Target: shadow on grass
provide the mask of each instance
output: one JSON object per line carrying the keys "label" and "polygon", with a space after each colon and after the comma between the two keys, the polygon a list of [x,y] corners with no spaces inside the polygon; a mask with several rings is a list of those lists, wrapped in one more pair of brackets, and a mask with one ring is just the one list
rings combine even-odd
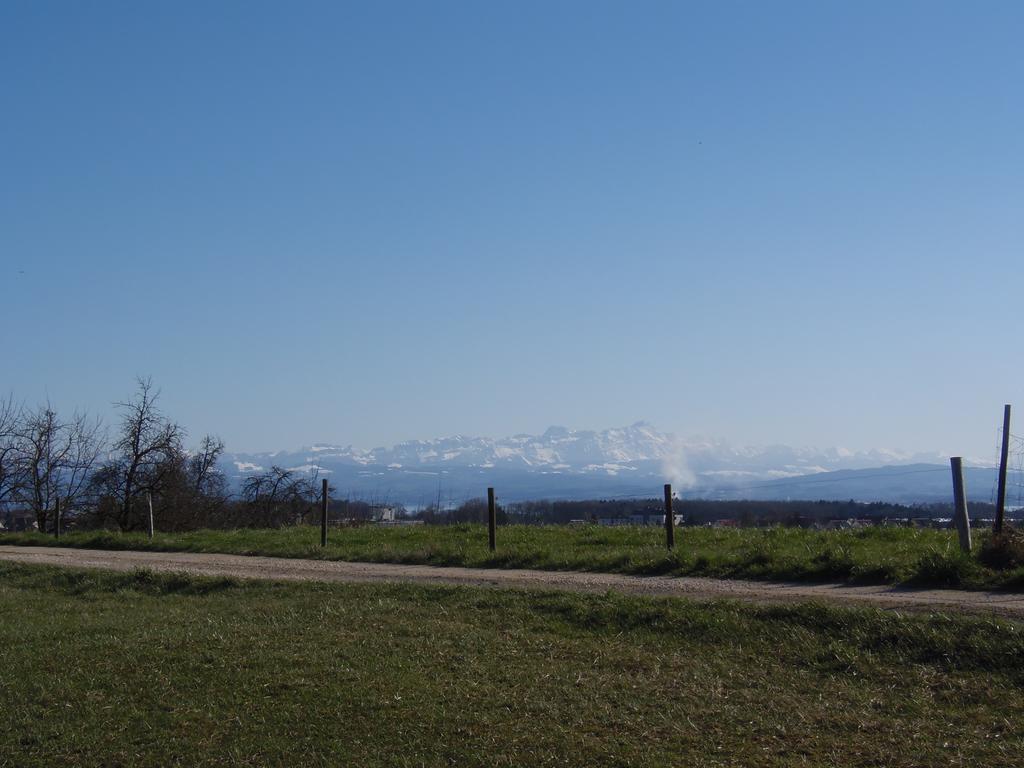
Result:
{"label": "shadow on grass", "polygon": [[147,569],[136,569],[130,572],[107,572],[39,566],[25,566],[13,563],[0,563],[0,579],[20,588],[52,590],[71,596],[86,596],[93,592],[106,594],[129,591],[153,596],[172,595],[208,595],[246,587],[245,581],[230,577],[210,577],[179,573],[162,573]]}

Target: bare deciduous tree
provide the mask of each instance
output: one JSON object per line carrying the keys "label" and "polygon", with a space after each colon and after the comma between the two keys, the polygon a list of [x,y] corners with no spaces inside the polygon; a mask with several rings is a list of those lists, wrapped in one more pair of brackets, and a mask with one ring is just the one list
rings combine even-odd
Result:
{"label": "bare deciduous tree", "polygon": [[14,400],[13,395],[10,395],[0,401],[0,512],[15,497],[18,489],[18,463],[20,442],[19,438],[20,426],[23,410]]}
{"label": "bare deciduous tree", "polygon": [[179,456],[172,470],[165,476],[162,489],[156,503],[158,527],[164,530],[188,530],[208,526],[219,521],[228,499],[227,479],[217,466],[218,461],[224,450],[224,443],[218,438],[208,435],[203,438],[198,449]]}
{"label": "bare deciduous tree", "polygon": [[268,471],[248,477],[242,486],[242,497],[247,506],[247,518],[243,524],[277,527],[297,522],[303,515],[308,513],[320,494],[308,478],[299,477],[292,471],[275,466]]}
{"label": "bare deciduous tree", "polygon": [[90,480],[90,475],[102,449],[101,422],[77,412],[68,420],[62,419],[53,407],[48,403],[23,415],[17,430],[17,498],[34,513],[40,531],[47,530],[56,499],[60,498],[65,510],[70,511],[76,507]]}
{"label": "bare deciduous tree", "polygon": [[201,442],[198,450],[189,455],[189,472],[193,485],[193,489],[198,493],[209,494],[221,492],[223,483],[223,477],[217,469],[217,462],[223,454],[225,446],[221,439],[207,434]]}
{"label": "bare deciduous tree", "polygon": [[138,378],[136,396],[130,401],[114,403],[122,412],[119,436],[113,446],[114,456],[97,476],[97,485],[106,493],[113,497],[112,513],[120,530],[129,530],[141,524],[142,518],[135,506],[144,492],[159,493],[165,480],[182,456],[181,444],[184,432],[181,427],[164,416],[157,406],[160,392],[154,389],[150,378]]}

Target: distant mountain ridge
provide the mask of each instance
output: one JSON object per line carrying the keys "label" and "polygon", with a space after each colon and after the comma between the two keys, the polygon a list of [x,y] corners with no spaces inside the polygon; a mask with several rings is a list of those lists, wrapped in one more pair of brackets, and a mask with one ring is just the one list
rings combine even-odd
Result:
{"label": "distant mountain ridge", "polygon": [[[274,465],[300,472],[318,471],[329,477],[339,493],[361,497],[387,498],[413,505],[441,496],[451,501],[478,495],[488,485],[500,485],[503,498],[591,498],[604,495],[657,494],[662,482],[671,482],[683,492],[722,498],[802,498],[818,489],[823,499],[832,497],[825,473],[846,472],[836,479],[838,498],[861,498],[865,500],[930,500],[937,494],[937,479],[924,470],[887,477],[884,484],[854,479],[865,470],[913,465],[935,469],[948,468],[948,458],[936,453],[917,454],[883,449],[856,452],[841,448],[798,448],[789,446],[735,447],[724,441],[698,438],[681,439],[642,421],[629,426],[598,431],[551,427],[540,435],[519,434],[499,439],[458,435],[430,440],[414,440],[368,450],[323,443],[295,451],[228,454],[223,469],[237,481]],[[895,477],[906,478],[894,486]],[[977,468],[982,462],[968,462]]]}
{"label": "distant mountain ridge", "polygon": [[500,465],[590,471],[597,469],[614,470],[618,467],[638,462],[657,461],[670,454],[676,441],[673,436],[661,433],[646,423],[641,422],[628,427],[601,431],[576,431],[553,425],[541,435],[520,434],[500,439],[457,435],[438,439],[405,441],[389,448],[365,450],[322,444],[297,452],[307,454],[308,462],[329,461],[358,465],[389,465],[397,467],[417,467],[443,465],[488,467]]}

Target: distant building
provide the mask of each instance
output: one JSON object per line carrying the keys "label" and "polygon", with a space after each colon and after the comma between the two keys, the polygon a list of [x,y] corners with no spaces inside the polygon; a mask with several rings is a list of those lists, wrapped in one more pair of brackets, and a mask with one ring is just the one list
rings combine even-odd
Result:
{"label": "distant building", "polygon": [[397,517],[395,508],[388,506],[372,506],[370,512],[370,521],[378,523],[394,523]]}

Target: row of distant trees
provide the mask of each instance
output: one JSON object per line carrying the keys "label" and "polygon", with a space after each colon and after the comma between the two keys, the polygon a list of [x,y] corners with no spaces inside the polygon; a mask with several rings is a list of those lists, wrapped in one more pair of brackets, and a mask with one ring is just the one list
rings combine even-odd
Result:
{"label": "row of distant trees", "polygon": [[278,467],[247,477],[238,497],[229,493],[228,480],[218,466],[225,444],[214,435],[203,435],[196,448],[185,449],[186,431],[159,409],[159,393],[149,378],[139,378],[133,398],[115,404],[121,418],[109,429],[100,419],[81,412],[64,415],[48,402],[33,408],[19,403],[11,395],[0,401],[0,514],[10,520],[14,514],[33,517],[40,531],[53,531],[58,498],[64,524],[112,528],[124,531],[146,529],[152,503],[154,519],[161,530],[186,530],[205,527],[278,526],[299,521],[319,503],[321,490],[316,477],[302,476]]}
{"label": "row of distant trees", "polygon": [[[854,501],[775,501],[690,499],[676,502],[675,512],[683,517],[686,524],[699,525],[728,519],[741,526],[808,526],[833,520],[857,518],[876,522],[922,518],[951,517],[953,505],[946,503],[908,505],[883,502],[865,503]],[[497,506],[496,515],[499,523],[532,524],[565,524],[577,521],[626,520],[638,517],[656,519],[664,515],[663,501],[659,499],[540,500],[519,501]],[[487,505],[484,499],[471,499],[457,506],[443,507],[439,504],[432,504],[418,511],[414,516],[432,524],[482,523],[487,521]],[[973,519],[992,518],[995,505],[972,501],[969,506]]]}

